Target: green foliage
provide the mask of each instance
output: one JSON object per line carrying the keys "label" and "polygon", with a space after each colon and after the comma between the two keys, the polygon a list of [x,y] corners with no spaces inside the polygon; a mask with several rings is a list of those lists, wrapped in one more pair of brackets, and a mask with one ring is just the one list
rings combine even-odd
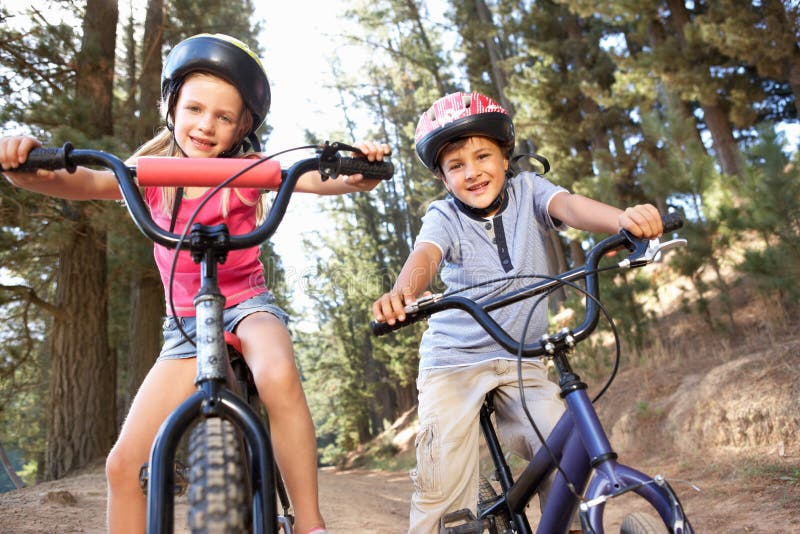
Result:
{"label": "green foliage", "polygon": [[[800,302],[800,288],[797,283],[800,278],[800,154],[795,153],[792,160],[784,153],[785,141],[779,139],[771,125],[766,125],[760,129],[759,141],[748,150],[749,161],[747,172],[739,179],[730,179],[728,184],[745,202],[726,211],[727,218],[748,244],[743,261],[738,267],[744,273],[753,277],[758,288],[766,295],[778,295],[785,306]],[[747,239],[750,234],[756,239]]]}
{"label": "green foliage", "polygon": [[166,10],[169,14],[165,37],[165,42],[171,47],[187,37],[200,33],[221,33],[233,36],[244,41],[255,50],[259,51],[257,36],[260,30],[260,24],[254,20],[252,15],[254,8],[251,0],[240,0],[232,2],[220,2],[213,0],[168,0]]}
{"label": "green foliage", "polygon": [[[370,303],[390,287],[412,245],[428,202],[444,194],[439,182],[418,163],[414,150],[414,130],[420,113],[442,94],[455,90],[481,90],[509,104],[521,145],[550,159],[553,182],[619,207],[646,201],[683,214],[688,222],[680,232],[690,246],[671,256],[670,272],[688,277],[696,294],[685,307],[716,328],[734,331],[730,270],[725,258],[732,246],[746,246],[737,272],[788,306],[796,304],[800,242],[798,152],[775,136],[773,120],[797,120],[796,90],[788,79],[795,56],[797,8],[792,2],[703,2],[687,4],[625,0],[602,3],[584,0],[449,2],[445,13],[433,13],[424,1],[381,0],[353,5],[337,39],[369,49],[368,58],[357,73],[338,63],[334,85],[342,100],[343,140],[388,139],[397,176],[369,193],[330,201],[326,207],[339,232],[308,244],[319,266],[306,285],[314,305],[312,321],[320,327],[309,333],[306,321],[294,327],[297,354],[325,461],[334,463],[384,429],[385,423],[414,405],[418,340],[424,324],[379,339],[369,335]],[[75,105],[75,62],[81,42],[80,26],[51,12],[30,10],[12,19],[12,7],[0,7],[0,53],[0,119],[5,131],[30,131],[48,144],[72,143],[101,148],[123,155],[131,151],[133,123],[118,116],[134,113],[136,60],[117,70],[115,120],[120,143],[64,127],[91,110]],[[0,288],[0,307],[7,324],[0,350],[0,440],[22,446],[28,460],[43,449],[43,412],[49,354],[42,348],[50,313],[18,289]],[[0,180],[0,260],[3,275],[31,290],[45,305],[52,294],[56,244],[73,227],[67,204],[17,190]],[[127,345],[127,279],[150,262],[151,246],[129,225],[119,225],[120,206],[109,205],[92,209],[93,223],[109,231],[110,336],[119,352]],[[163,52],[181,39],[201,31],[233,34],[258,49],[258,25],[252,25],[252,2],[167,1]],[[645,344],[654,319],[642,304],[656,293],[651,270],[601,279],[601,293],[627,344],[638,347]],[[612,365],[606,325],[603,334],[584,344],[577,361],[597,377]],[[269,283],[282,305],[290,310],[292,297],[280,259],[266,246],[263,252]],[[143,53],[130,38],[141,31],[141,21],[130,20],[127,37],[134,59]],[[568,231],[561,238],[592,243],[596,237]],[[355,124],[355,111],[366,111],[370,125]],[[580,308],[581,295],[570,295],[566,305]],[[732,173],[740,153],[745,164]]]}

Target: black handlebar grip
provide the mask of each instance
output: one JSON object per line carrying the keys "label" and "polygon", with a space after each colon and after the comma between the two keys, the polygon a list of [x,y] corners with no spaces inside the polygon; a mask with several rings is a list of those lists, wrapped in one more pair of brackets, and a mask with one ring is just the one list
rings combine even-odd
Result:
{"label": "black handlebar grip", "polygon": [[390,325],[386,322],[370,321],[370,327],[373,335],[380,336],[421,321],[427,319],[432,313],[421,310],[414,313],[407,313],[404,321],[396,321],[394,325]]}
{"label": "black handlebar grip", "polygon": [[665,233],[675,231],[679,229],[683,226],[683,219],[681,215],[676,212],[672,212],[662,217],[663,231]]}
{"label": "black handlebar grip", "polygon": [[364,158],[341,157],[339,164],[339,173],[346,175],[361,174],[367,179],[375,179],[386,180],[391,179],[394,173],[394,165],[389,161],[370,161]]}
{"label": "black handlebar grip", "polygon": [[17,167],[13,172],[34,172],[39,169],[52,170],[65,169],[71,173],[75,171],[76,165],[71,160],[70,155],[74,147],[71,143],[67,142],[60,148],[42,147],[32,149],[29,153],[26,162]]}
{"label": "black handlebar grip", "polygon": [[370,327],[371,331],[374,336],[379,336],[384,335],[393,331],[401,327],[403,323],[395,323],[395,325],[390,325],[385,322],[374,321],[374,320],[370,322]]}

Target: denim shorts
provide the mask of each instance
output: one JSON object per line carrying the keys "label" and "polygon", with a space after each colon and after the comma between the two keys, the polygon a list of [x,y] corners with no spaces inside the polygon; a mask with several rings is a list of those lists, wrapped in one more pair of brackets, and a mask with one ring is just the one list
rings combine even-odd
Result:
{"label": "denim shorts", "polygon": [[[186,339],[178,328],[177,321],[181,322],[181,326],[188,336],[194,340],[196,336],[196,320],[195,316],[183,317],[165,316],[163,324],[164,343],[157,360],[190,358],[196,356],[196,347]],[[277,317],[284,325],[288,324],[289,317],[275,302],[275,296],[269,291],[265,291],[223,311],[223,327],[225,331],[233,332],[240,322],[249,315],[259,312],[267,312]]]}

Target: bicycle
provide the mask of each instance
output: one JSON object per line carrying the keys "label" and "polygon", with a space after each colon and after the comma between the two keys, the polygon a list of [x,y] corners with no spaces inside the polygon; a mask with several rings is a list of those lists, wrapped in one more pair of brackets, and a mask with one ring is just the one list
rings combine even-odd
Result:
{"label": "bicycle", "polygon": [[[176,452],[181,439],[190,429],[188,466],[189,521],[192,532],[251,532],[272,534],[281,529],[287,534],[293,532],[290,504],[284,491],[270,445],[267,421],[260,419],[254,405],[258,403],[255,387],[242,357],[230,359],[236,377],[235,384],[227,376],[229,355],[242,351],[237,337],[224,334],[222,318],[225,300],[217,285],[217,265],[224,262],[229,251],[258,246],[272,236],[283,218],[297,181],[304,172],[319,170],[323,180],[334,179],[341,174],[363,174],[365,178],[390,179],[395,171],[392,162],[340,156],[339,151],[360,152],[347,144],[327,143],[298,148],[317,149],[316,156],[298,161],[285,170],[273,159],[203,159],[151,157],[138,159],[136,167],[130,167],[114,155],[102,151],[75,149],[69,142],[59,148],[38,148],[31,151],[20,171],[65,169],[71,172],[79,165],[93,165],[109,169],[114,173],[129,213],[141,232],[156,243],[172,248],[187,246],[195,262],[200,264],[202,285],[195,299],[197,326],[196,344],[197,358],[196,392],[175,409],[162,424],[152,446],[146,476],[147,532],[172,533],[174,526],[174,495],[182,485],[175,467]],[[264,187],[264,182],[274,181],[276,170],[280,170],[281,182],[268,215],[263,222],[245,235],[230,235],[225,224],[209,227],[196,223],[179,235],[158,227],[154,222],[138,189],[138,185],[216,187],[214,193],[222,187]],[[283,513],[278,513],[278,499]]]}
{"label": "bicycle", "polygon": [[[566,406],[565,412],[532,459],[514,480],[492,422],[492,395],[488,394],[480,411],[479,422],[500,487],[499,495],[487,479],[481,475],[477,516],[470,510],[460,510],[447,514],[441,521],[441,534],[508,533],[530,534],[534,532],[525,513],[526,506],[544,482],[556,472],[535,533],[546,534],[567,531],[573,513],[578,510],[583,532],[600,534],[604,532],[602,520],[606,502],[632,491],[644,498],[658,514],[659,519],[643,512],[634,512],[624,519],[620,531],[629,534],[657,534],[666,530],[674,534],[690,534],[694,532],[674,491],[662,475],[652,477],[619,462],[587,392],[587,386],[571,368],[568,357],[578,343],[588,338],[597,327],[601,310],[609,318],[599,299],[598,273],[605,270],[638,268],[650,264],[668,250],[687,244],[682,238],[667,241],[639,239],[624,230],[601,241],[589,251],[584,265],[555,276],[530,276],[543,280],[480,302],[457,294],[435,294],[424,296],[406,308],[406,321],[391,324],[373,321],[370,326],[374,335],[382,335],[417,322],[445,309],[457,309],[466,312],[505,350],[522,358],[545,357],[553,362]],[[585,293],[585,315],[581,324],[574,329],[565,328],[553,334],[545,334],[536,342],[515,339],[488,315],[493,310],[537,296],[541,297],[565,285]],[[615,265],[599,269],[599,262],[606,254],[627,248],[629,255]],[[668,214],[663,220],[665,234],[682,227],[682,219],[676,214]],[[574,282],[584,280],[585,290]],[[610,385],[613,375],[600,394]]]}

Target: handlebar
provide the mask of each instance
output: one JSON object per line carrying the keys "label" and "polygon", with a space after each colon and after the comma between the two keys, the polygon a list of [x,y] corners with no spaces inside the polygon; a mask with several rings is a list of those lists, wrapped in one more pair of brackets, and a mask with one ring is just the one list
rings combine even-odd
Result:
{"label": "handlebar", "polygon": [[[406,307],[406,320],[393,325],[383,322],[372,321],[370,325],[373,335],[380,336],[425,319],[438,312],[448,309],[459,309],[470,314],[495,341],[512,354],[521,354],[526,357],[535,357],[552,353],[558,343],[573,345],[589,336],[598,323],[600,308],[596,300],[599,295],[599,288],[597,267],[601,258],[611,252],[625,248],[631,253],[617,265],[621,269],[640,267],[657,260],[661,252],[686,244],[685,239],[677,239],[662,243],[657,239],[652,240],[637,238],[623,229],[618,233],[603,240],[589,251],[584,265],[556,276],[479,303],[469,298],[457,295],[434,294],[423,297]],[[586,312],[583,322],[575,329],[567,334],[522,345],[510,335],[490,316],[489,312],[528,298],[545,293],[565,284],[580,279],[585,279],[586,291]],[[679,214],[671,213],[662,218],[664,233],[673,232],[684,224]]]}
{"label": "handlebar", "polygon": [[338,152],[342,150],[357,151],[354,147],[339,143],[326,143],[318,148],[317,156],[298,161],[286,170],[282,170],[278,161],[266,159],[243,159],[143,157],[138,159],[136,167],[128,167],[119,157],[97,150],[75,149],[69,142],[58,148],[42,147],[30,150],[26,163],[13,170],[17,172],[33,172],[38,169],[75,171],[78,165],[93,165],[103,167],[114,173],[128,210],[139,230],[156,243],[172,248],[177,246],[182,237],[156,225],[140,193],[134,175],[141,185],[162,186],[215,186],[233,177],[225,186],[236,187],[277,188],[277,195],[265,221],[249,233],[230,237],[228,250],[244,249],[259,245],[273,235],[281,221],[300,176],[307,172],[317,170],[321,173],[322,179],[335,178],[340,174],[362,174],[365,178],[388,180],[394,175],[394,165],[388,161],[369,161],[364,158],[341,157]]}

